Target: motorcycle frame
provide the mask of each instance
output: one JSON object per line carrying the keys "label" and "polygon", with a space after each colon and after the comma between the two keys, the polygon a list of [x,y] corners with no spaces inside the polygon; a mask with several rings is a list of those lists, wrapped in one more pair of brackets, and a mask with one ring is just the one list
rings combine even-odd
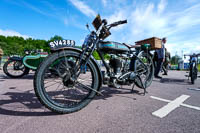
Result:
{"label": "motorcycle frame", "polygon": [[[97,52],[99,55],[103,63],[106,68],[107,72],[109,75],[110,76],[111,76],[111,72],[110,69],[111,69],[107,63],[106,63],[102,53],[99,48],[99,41],[101,41],[97,38],[96,40],[93,40],[92,44],[93,42],[93,44],[88,53],[89,54],[86,54],[88,49],[88,47],[82,52],[79,64],[78,65],[79,67],[77,68],[76,66],[75,71],[75,73],[78,69],[79,70],[80,66],[84,63],[80,62],[83,60],[83,56],[86,55],[85,64],[83,65],[87,64],[87,63],[91,57],[93,52],[94,52],[95,48],[97,51]],[[146,70],[147,68],[147,67],[141,60],[137,55],[142,51],[145,51],[143,50],[139,50],[139,52],[137,52],[138,54],[133,53],[137,51],[134,51],[130,49],[129,50],[129,54],[133,54],[133,56],[128,58],[133,58],[134,56],[135,60],[139,60],[140,64],[141,62],[142,64],[145,68]],[[136,72],[136,64],[134,64],[134,74],[135,72],[136,76],[140,74]],[[75,77],[78,77],[80,73],[80,71],[79,74]],[[146,51],[149,53],[148,50]],[[149,56],[149,54],[147,55]],[[100,69],[99,67],[98,69]]]}

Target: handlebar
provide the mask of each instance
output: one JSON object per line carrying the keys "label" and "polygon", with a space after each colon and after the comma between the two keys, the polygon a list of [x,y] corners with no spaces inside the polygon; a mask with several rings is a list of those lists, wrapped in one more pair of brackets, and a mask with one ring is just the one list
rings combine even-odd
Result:
{"label": "handlebar", "polygon": [[120,24],[124,24],[127,23],[127,20],[122,20],[124,21],[120,21],[119,20]]}
{"label": "handlebar", "polygon": [[196,57],[200,56],[200,52],[199,54],[196,54],[192,55],[194,54],[188,55],[190,54],[184,54],[184,58],[186,56],[191,56]]}
{"label": "handlebar", "polygon": [[107,26],[114,27],[118,25],[127,23],[127,20],[121,20],[123,21],[118,21],[110,24]]}

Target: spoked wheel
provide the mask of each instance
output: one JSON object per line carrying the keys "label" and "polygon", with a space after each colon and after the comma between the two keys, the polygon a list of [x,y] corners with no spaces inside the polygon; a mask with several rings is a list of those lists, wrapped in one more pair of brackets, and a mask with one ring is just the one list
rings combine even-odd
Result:
{"label": "spoked wheel", "polygon": [[28,74],[29,70],[30,69],[26,68],[22,62],[23,61],[19,61],[9,60],[4,64],[3,69],[4,73],[8,76],[14,78],[18,78],[23,76],[27,74]]}
{"label": "spoked wheel", "polygon": [[[139,62],[138,58],[135,62],[135,69],[137,70],[135,70],[138,75],[138,76],[135,80],[136,87],[137,85],[140,88],[146,88],[150,86],[152,82],[154,73],[154,65],[152,60],[149,54],[143,51],[139,53],[138,57],[140,60]],[[147,67],[147,70],[144,65],[144,63]],[[142,82],[143,84],[145,86],[142,86]],[[141,61],[143,62],[140,62]]]}
{"label": "spoked wheel", "polygon": [[195,66],[192,66],[191,73],[191,83],[194,84],[195,84],[195,80],[197,79],[197,75],[198,71]]}
{"label": "spoked wheel", "polygon": [[86,106],[92,100],[96,93],[98,86],[98,74],[96,68],[93,63],[89,60],[88,64],[83,67],[87,67],[86,71],[85,73],[81,72],[81,68],[74,72],[75,65],[76,67],[80,60],[80,53],[75,51],[64,51],[57,53],[55,53],[47,57],[40,65],[36,73],[34,80],[34,86],[35,92],[41,103],[51,110],[58,113],[71,113],[79,110]]}

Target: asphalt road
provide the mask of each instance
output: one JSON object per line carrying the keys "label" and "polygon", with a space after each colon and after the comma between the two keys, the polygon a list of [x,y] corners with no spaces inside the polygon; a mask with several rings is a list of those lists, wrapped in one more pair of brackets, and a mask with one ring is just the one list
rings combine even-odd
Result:
{"label": "asphalt road", "polygon": [[[169,71],[169,76],[163,76],[163,80],[154,79],[153,84],[147,89],[148,93],[144,96],[137,93],[130,93],[131,87],[126,85],[119,89],[103,87],[102,88],[104,96],[96,96],[94,100],[90,104],[80,111],[70,114],[60,115],[53,113],[41,105],[37,99],[33,90],[33,75],[29,75],[19,79],[8,79],[0,69],[0,133],[93,133],[97,132],[102,133],[174,133],[200,133],[200,91],[195,89],[200,89],[200,79],[192,86],[185,76],[187,72],[177,71]],[[182,96],[188,97],[180,103],[180,101]],[[165,116],[161,118],[159,114],[165,114]],[[136,87],[135,89],[141,92],[143,91]],[[176,102],[167,103],[174,100]],[[179,100],[175,100],[179,98]]]}

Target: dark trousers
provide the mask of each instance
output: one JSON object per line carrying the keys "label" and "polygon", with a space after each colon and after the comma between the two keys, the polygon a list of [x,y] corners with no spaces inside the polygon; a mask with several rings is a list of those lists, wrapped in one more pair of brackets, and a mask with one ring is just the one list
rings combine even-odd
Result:
{"label": "dark trousers", "polygon": [[164,72],[164,74],[167,74],[168,73],[168,69],[169,69],[168,63],[163,63],[162,68]]}
{"label": "dark trousers", "polygon": [[157,76],[158,76],[159,73],[161,69],[163,62],[163,58],[159,58],[161,59],[157,59],[156,64],[155,71],[154,75]]}
{"label": "dark trousers", "polygon": [[1,68],[1,63],[2,57],[0,57],[0,66]]}

